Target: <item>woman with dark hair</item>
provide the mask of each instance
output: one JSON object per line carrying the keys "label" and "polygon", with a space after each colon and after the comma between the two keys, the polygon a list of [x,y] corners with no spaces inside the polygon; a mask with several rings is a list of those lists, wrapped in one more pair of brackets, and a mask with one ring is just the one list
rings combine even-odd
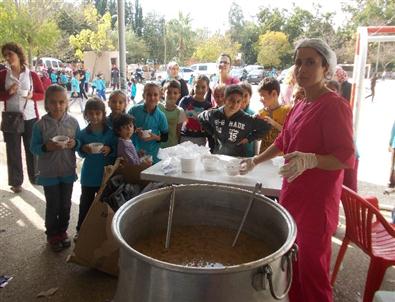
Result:
{"label": "woman with dark hair", "polygon": [[346,71],[340,66],[336,66],[335,75],[334,73],[334,78],[340,85],[340,95],[344,97],[348,102],[350,102],[351,94],[351,86],[352,86],[350,82],[348,82],[348,75]]}
{"label": "woman with dark hair", "polygon": [[[36,170],[36,159],[29,149],[32,133],[33,126],[39,117],[36,101],[44,100],[44,91],[42,83],[38,75],[34,72],[29,70],[23,50],[17,43],[5,43],[1,48],[1,52],[8,65],[6,69],[0,71],[0,100],[4,102],[4,112],[2,118],[2,130],[6,146],[8,177],[8,182],[13,192],[17,193],[21,192],[21,186],[23,182],[23,172],[21,152],[21,138],[23,139],[28,175],[31,183],[35,184]],[[23,116],[20,127],[9,127],[10,124],[16,121],[16,117],[13,121],[5,119],[6,115],[12,119],[14,115],[19,117]]]}
{"label": "woman with dark hair", "polygon": [[295,76],[298,84],[304,91],[304,97],[292,108],[286,119],[281,132],[272,145],[259,155],[245,160],[241,165],[241,172],[246,173],[256,165],[284,153],[285,165],[280,168],[280,173],[283,177],[283,183],[280,195],[280,204],[288,210],[295,220],[298,231],[296,242],[299,248],[297,261],[294,265],[293,281],[289,295],[290,302],[332,302],[333,298],[330,280],[331,238],[337,227],[339,216],[339,204],[342,187],[343,170],[353,167],[355,156],[352,125],[352,113],[349,105],[338,95],[326,87],[325,82],[332,76],[336,63],[336,55],[325,42],[319,39],[307,39],[300,42],[297,46],[294,54]]}
{"label": "woman with dark hair", "polygon": [[239,83],[239,79],[235,77],[232,77],[230,74],[231,63],[232,63],[230,55],[223,53],[218,57],[217,63],[219,74],[219,84],[231,85],[232,84],[237,84]]}

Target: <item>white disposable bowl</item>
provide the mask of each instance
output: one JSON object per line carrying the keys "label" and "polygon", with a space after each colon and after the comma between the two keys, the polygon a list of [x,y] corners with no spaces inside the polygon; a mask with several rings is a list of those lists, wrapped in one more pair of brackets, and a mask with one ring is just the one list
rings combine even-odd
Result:
{"label": "white disposable bowl", "polygon": [[181,157],[180,160],[181,164],[181,168],[182,172],[190,173],[196,171],[196,168],[197,160],[199,160],[195,157]]}
{"label": "white disposable bowl", "polygon": [[52,141],[59,145],[63,147],[63,148],[66,147],[66,146],[69,141],[70,140],[68,136],[60,135],[54,137],[53,136]]}
{"label": "white disposable bowl", "polygon": [[152,132],[152,130],[150,129],[146,130],[142,130],[142,136],[145,138],[151,137],[150,136]]}
{"label": "white disposable bowl", "polygon": [[104,145],[103,143],[98,143],[94,142],[96,143],[90,143],[89,145],[92,151],[92,153],[98,154],[96,153],[101,153],[101,151]]}
{"label": "white disposable bowl", "polygon": [[143,162],[151,162],[151,163],[153,162],[153,158],[152,155],[145,155],[143,156],[139,159]]}
{"label": "white disposable bowl", "polygon": [[239,174],[240,166],[240,160],[233,160],[226,162],[225,165],[224,164],[226,173],[230,176],[235,176]]}
{"label": "white disposable bowl", "polygon": [[201,159],[203,166],[206,171],[217,171],[218,169],[219,160],[217,157],[210,155],[206,156],[203,156]]}
{"label": "white disposable bowl", "polygon": [[282,167],[285,163],[284,157],[282,156],[276,156],[278,157],[273,157],[275,158],[271,159],[273,165],[277,167]]}

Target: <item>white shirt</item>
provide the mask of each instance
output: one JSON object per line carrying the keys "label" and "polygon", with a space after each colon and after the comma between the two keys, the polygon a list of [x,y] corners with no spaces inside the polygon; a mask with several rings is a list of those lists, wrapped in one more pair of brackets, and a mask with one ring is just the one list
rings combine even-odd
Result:
{"label": "white shirt", "polygon": [[[36,118],[36,113],[34,103],[34,101],[30,99],[26,101],[26,98],[22,97],[31,91],[33,86],[32,80],[30,75],[30,71],[26,66],[24,71],[20,74],[18,79],[12,73],[10,69],[7,69],[6,77],[5,82],[5,89],[7,90],[15,83],[17,83],[19,88],[16,93],[11,96],[6,101],[6,111],[11,112],[23,112],[25,120]],[[26,109],[24,107],[26,102]]]}

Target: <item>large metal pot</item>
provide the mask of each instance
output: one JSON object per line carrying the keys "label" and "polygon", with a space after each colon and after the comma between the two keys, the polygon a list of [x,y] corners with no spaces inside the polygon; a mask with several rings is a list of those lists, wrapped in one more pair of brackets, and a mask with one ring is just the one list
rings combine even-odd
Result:
{"label": "large metal pot", "polygon": [[[114,235],[121,245],[119,263],[120,271],[115,301],[120,302],[241,302],[288,300],[287,295],[292,276],[292,261],[295,252],[296,225],[288,212],[278,204],[261,195],[257,195],[247,218],[243,231],[265,241],[273,252],[266,257],[249,263],[221,268],[203,268],[189,267],[167,263],[144,255],[135,250],[129,245],[148,233],[166,229],[172,188],[168,187],[143,194],[131,200],[119,209],[114,216],[112,227]],[[252,193],[248,191],[231,187],[211,185],[184,185],[176,187],[173,225],[215,225],[237,230]]]}

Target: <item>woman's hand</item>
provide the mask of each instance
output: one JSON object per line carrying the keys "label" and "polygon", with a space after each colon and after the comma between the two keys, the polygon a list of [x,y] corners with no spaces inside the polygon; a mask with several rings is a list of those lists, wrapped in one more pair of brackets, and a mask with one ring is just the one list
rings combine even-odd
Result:
{"label": "woman's hand", "polygon": [[27,99],[32,99],[33,95],[33,92],[31,91],[29,91],[28,95],[24,98],[26,99],[29,100]]}
{"label": "woman's hand", "polygon": [[11,85],[7,92],[8,92],[9,95],[14,95],[17,91],[19,87],[20,86],[16,83],[15,83]]}
{"label": "woman's hand", "polygon": [[111,152],[111,148],[109,146],[105,145],[104,145],[101,150],[101,154],[102,153],[106,156]]}
{"label": "woman's hand", "polygon": [[289,161],[285,165],[280,168],[279,174],[286,178],[288,182],[292,182],[294,180],[299,176],[306,170],[315,168],[318,164],[318,160],[316,154],[312,153],[305,153],[296,151],[291,153],[284,155],[284,159]]}

